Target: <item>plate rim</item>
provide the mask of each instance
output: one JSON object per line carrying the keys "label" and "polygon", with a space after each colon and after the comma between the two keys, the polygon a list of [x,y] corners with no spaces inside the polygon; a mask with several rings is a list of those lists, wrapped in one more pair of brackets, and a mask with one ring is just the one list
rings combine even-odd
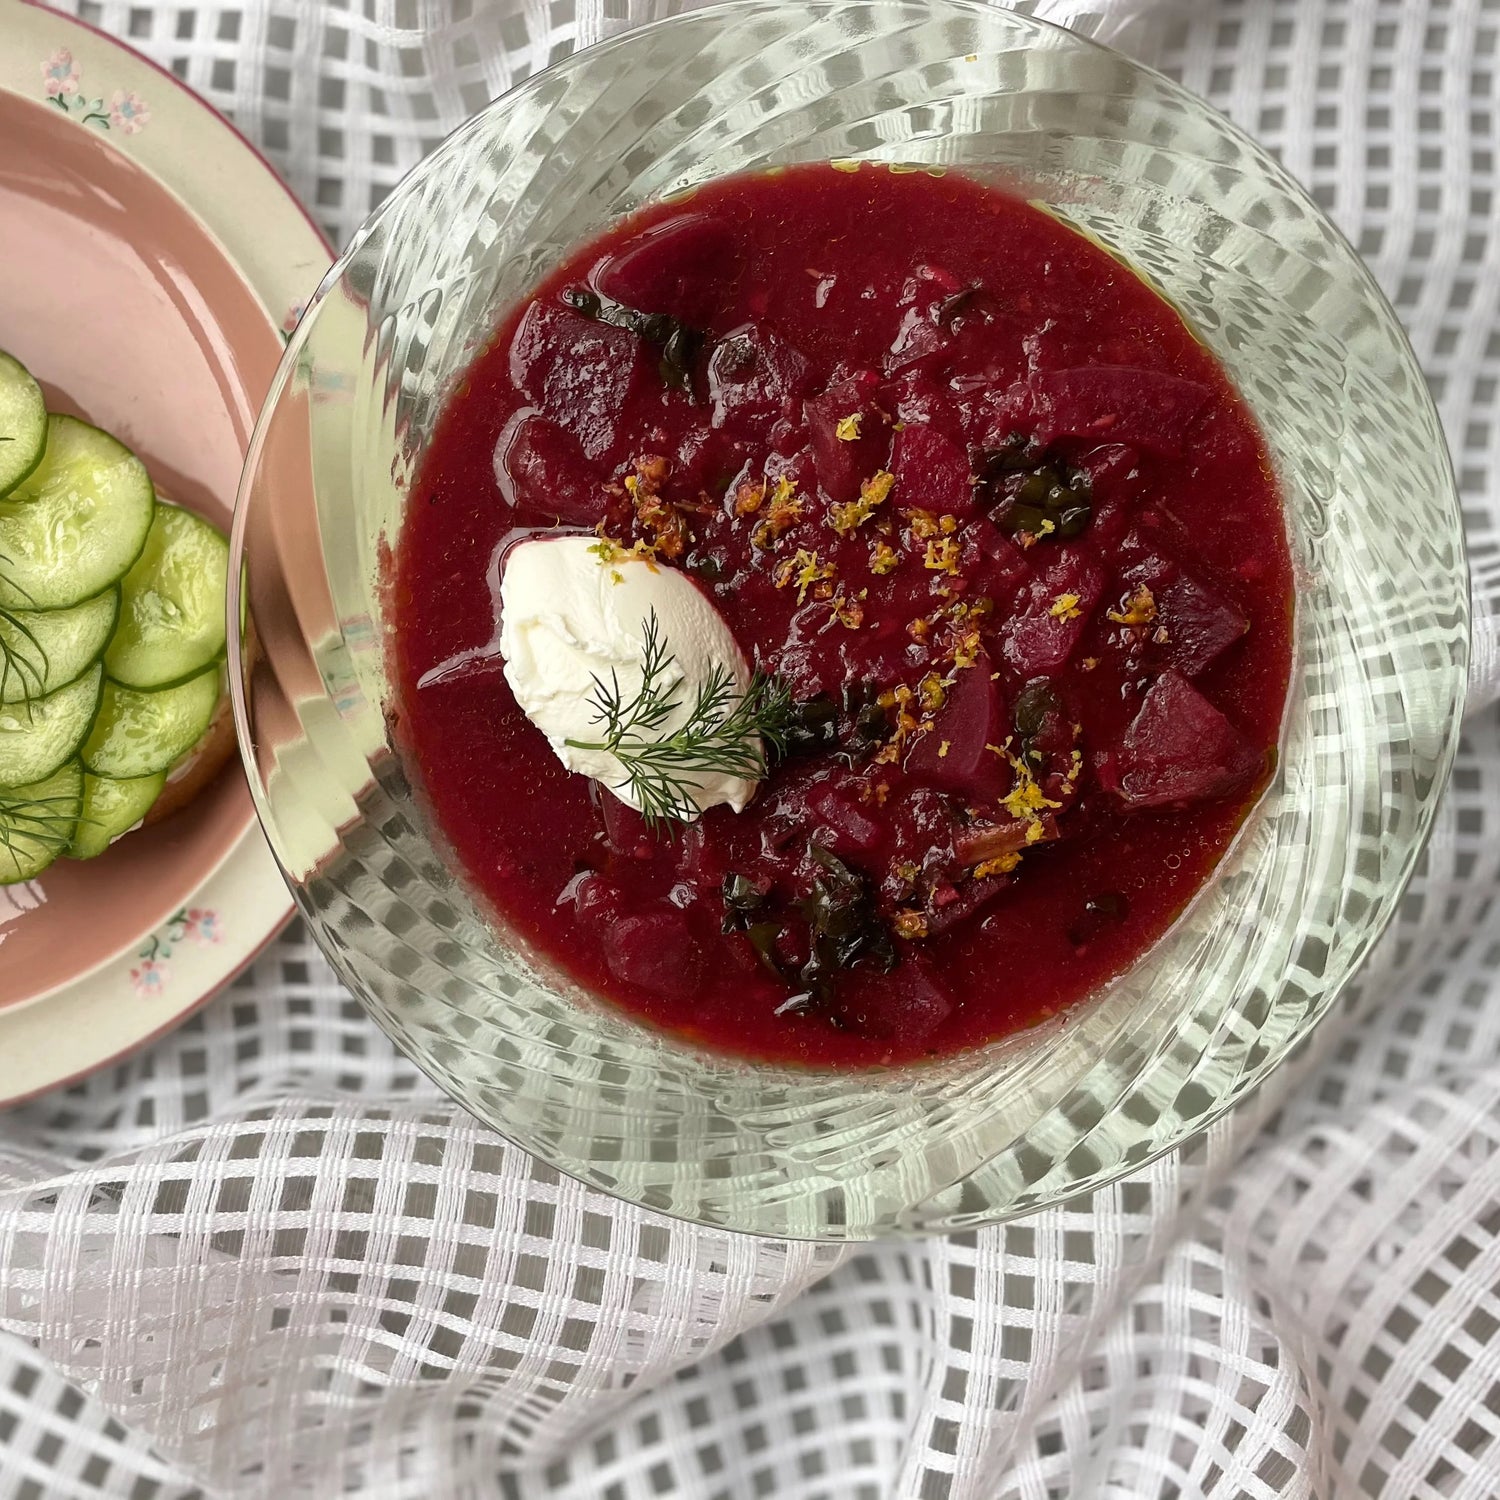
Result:
{"label": "plate rim", "polygon": [[[40,0],[0,0],[0,27],[9,41],[0,64],[0,91],[42,105],[48,103],[47,68],[66,51],[76,84],[81,62],[106,79],[98,100],[113,96],[111,112],[98,111],[75,128],[97,128],[203,224],[285,337],[336,254],[321,228],[254,143],[170,70],[92,23],[52,9]],[[47,992],[0,1009],[0,1109],[15,1106],[82,1079],[160,1038],[229,985],[276,939],[296,910],[258,820],[254,818],[176,914],[124,952]],[[156,143],[184,138],[151,131],[153,103],[172,123],[193,125],[190,149]],[[245,930],[230,933],[218,917],[227,897],[236,913],[247,913]],[[77,1012],[64,1025],[38,1024],[65,1011]],[[121,99],[145,109],[139,116],[120,112]],[[78,1046],[82,1034],[100,1038],[96,1048]],[[224,190],[214,192],[209,173],[219,173]],[[255,187],[253,208],[244,205],[250,183]]]}

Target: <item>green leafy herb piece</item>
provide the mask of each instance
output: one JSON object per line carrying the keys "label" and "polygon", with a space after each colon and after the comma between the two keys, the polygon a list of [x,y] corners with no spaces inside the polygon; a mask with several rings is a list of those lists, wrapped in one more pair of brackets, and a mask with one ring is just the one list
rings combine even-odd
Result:
{"label": "green leafy herb piece", "polygon": [[608,683],[595,676],[593,721],[603,727],[599,740],[566,739],[571,748],[610,753],[626,773],[619,787],[636,803],[648,827],[692,821],[700,811],[693,797],[693,782],[701,775],[724,775],[755,781],[766,775],[766,745],[783,754],[790,706],[790,693],[781,682],[757,672],[743,694],[736,693],[733,675],[720,664],[696,691],[685,723],[667,735],[662,732],[683,701],[668,674],[673,658],[662,636],[658,617],[653,609],[645,621],[641,684],[635,695],[626,701],[614,671]]}
{"label": "green leafy herb piece", "polygon": [[0,847],[20,858],[33,852],[32,846],[40,845],[54,853],[60,853],[70,844],[79,819],[80,797],[66,795],[22,799],[0,792]]}
{"label": "green leafy herb piece", "polygon": [[[47,654],[33,633],[15,613],[0,606],[0,620],[8,629],[0,632],[0,698],[4,697],[13,681],[21,683],[23,703],[44,693],[48,666]],[[0,553],[0,582],[26,598],[25,591],[17,587],[5,568],[7,558]]]}

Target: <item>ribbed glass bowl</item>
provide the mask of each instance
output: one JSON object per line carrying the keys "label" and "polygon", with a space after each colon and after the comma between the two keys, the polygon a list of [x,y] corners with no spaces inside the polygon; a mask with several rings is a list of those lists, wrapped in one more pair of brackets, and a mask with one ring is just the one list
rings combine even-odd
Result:
{"label": "ribbed glass bowl", "polygon": [[[1271,158],[1199,100],[1118,54],[1032,19],[960,0],[865,4],[736,0],[627,33],[532,77],[451,135],[372,218],[332,272],[292,340],[252,442],[234,535],[251,629],[234,662],[235,712],[259,812],[313,936],[380,1025],[451,1095],[514,1142],[591,1185],[674,1216],[766,1234],[841,1240],[969,1226],[1026,1212],[1121,1175],[1203,1127],[1268,1075],[1325,1011],[1386,923],[1419,851],[1451,762],[1465,681],[1468,597],[1458,507],[1434,407],[1392,312],[1349,246]],[[468,892],[390,743],[382,562],[397,535],[411,479],[447,392],[502,315],[574,244],[638,205],[730,171],[829,157],[941,166],[1018,186],[1120,253],[1181,307],[1257,412],[1284,488],[1298,579],[1296,659],[1277,776],[1211,883],[1161,942],[1123,978],[1047,1026],[935,1064],[838,1074],[745,1064],[660,1036],[569,982],[487,916]]]}

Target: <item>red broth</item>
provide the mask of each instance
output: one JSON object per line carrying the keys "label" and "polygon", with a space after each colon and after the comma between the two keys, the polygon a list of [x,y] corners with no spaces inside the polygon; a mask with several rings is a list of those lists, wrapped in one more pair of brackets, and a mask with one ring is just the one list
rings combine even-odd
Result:
{"label": "red broth", "polygon": [[[1026,1027],[1076,1002],[1150,949],[1212,871],[1270,773],[1291,664],[1292,575],[1279,493],[1253,418],[1217,363],[1167,303],[1122,263],[1044,211],[958,174],[810,166],[727,179],[634,215],[576,251],[508,318],[453,392],[420,469],[393,564],[397,737],[419,790],[470,879],[501,916],[580,981],[641,1018],[700,1044],[751,1058],[851,1068],[947,1053]],[[754,665],[786,682],[797,704],[792,743],[742,815],[722,806],[665,836],[585,777],[568,773],[514,702],[497,655],[492,566],[506,538],[559,527],[594,530],[688,572],[718,607]]]}

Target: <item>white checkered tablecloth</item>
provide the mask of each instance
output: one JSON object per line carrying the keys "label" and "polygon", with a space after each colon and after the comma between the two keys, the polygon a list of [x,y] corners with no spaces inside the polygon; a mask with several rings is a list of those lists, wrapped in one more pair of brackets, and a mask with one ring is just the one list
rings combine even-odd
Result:
{"label": "white checkered tablecloth", "polygon": [[[365,1019],[295,927],[228,993],[164,1042],[86,1082],[0,1118],[0,1498],[297,1497],[862,1500],[1164,1500],[1168,1497],[1491,1500],[1500,1490],[1500,752],[1500,717],[1485,687],[1424,867],[1360,988],[1249,1111],[1109,1191],[1002,1229],[921,1243],[832,1251],[700,1231],[610,1203],[508,1147],[441,1098]],[[1409,329],[1447,423],[1482,591],[1500,577],[1500,214],[1496,173],[1500,0],[1105,0],[1038,7],[1098,29],[1208,97],[1282,155],[1368,259]],[[337,242],[458,119],[576,44],[669,7],[611,0],[85,0],[77,11],[170,67],[257,141]],[[1487,683],[1499,675],[1489,626],[1476,642]]]}

